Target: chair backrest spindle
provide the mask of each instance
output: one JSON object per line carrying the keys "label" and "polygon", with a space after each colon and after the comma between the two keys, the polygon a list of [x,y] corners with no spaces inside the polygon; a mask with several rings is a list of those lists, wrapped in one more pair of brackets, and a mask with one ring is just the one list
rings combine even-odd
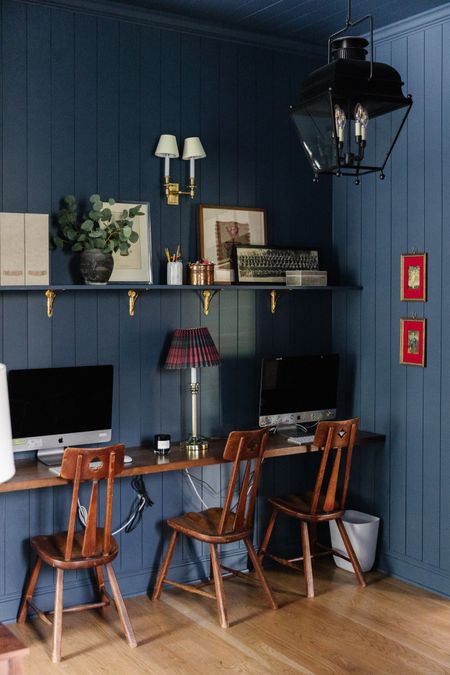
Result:
{"label": "chair backrest spindle", "polygon": [[233,461],[233,466],[219,525],[219,533],[223,533],[225,525],[229,520],[237,483],[240,476],[241,463],[245,461],[243,476],[240,486],[236,509],[234,513],[233,531],[246,530],[252,528],[254,508],[256,501],[256,496],[260,477],[261,465],[268,435],[268,428],[254,431],[232,431],[227,440],[223,456],[227,460]]}
{"label": "chair backrest spindle", "polygon": [[[359,418],[342,421],[329,421],[319,422],[315,435],[313,445],[322,450],[322,455],[311,502],[310,514],[316,514],[318,510],[328,513],[337,510],[335,508],[344,509],[348,488],[353,448],[355,442]],[[343,477],[341,485],[340,478],[341,460],[344,452],[346,451]]]}
{"label": "chair backrest spindle", "polygon": [[[82,481],[91,481],[91,488],[86,525],[83,537],[81,553],[83,557],[91,557],[96,555],[109,553],[111,544],[112,507],[115,476],[122,471],[124,459],[124,445],[120,444],[101,448],[66,448],[61,467],[61,478],[73,481],[72,497],[65,550],[65,560],[71,560],[72,556],[80,486]],[[100,480],[107,480],[105,499],[105,513],[103,530],[102,551],[98,550],[97,541],[98,516],[99,508],[99,484]]]}

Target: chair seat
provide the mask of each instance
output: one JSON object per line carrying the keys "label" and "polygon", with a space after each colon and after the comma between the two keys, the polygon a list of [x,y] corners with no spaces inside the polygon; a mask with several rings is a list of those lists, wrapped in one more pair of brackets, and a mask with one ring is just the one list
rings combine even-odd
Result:
{"label": "chair seat", "polygon": [[102,549],[104,532],[103,528],[97,528],[96,550],[99,552],[89,558],[82,556],[81,552],[83,543],[84,531],[75,533],[74,538],[72,556],[70,560],[65,560],[64,556],[67,538],[67,533],[66,531],[51,535],[44,535],[36,536],[31,539],[31,544],[40,558],[53,567],[64,569],[85,569],[107,564],[113,560],[118,555],[118,544],[112,536],[110,550],[106,555],[102,554]]}
{"label": "chair seat", "polygon": [[225,526],[223,531],[219,536],[218,532],[219,524],[222,513],[222,508],[210,508],[201,512],[190,512],[178,517],[168,519],[167,524],[175,530],[199,540],[209,543],[228,543],[241,540],[250,534],[251,530],[233,530],[234,520],[235,513],[230,512],[225,522]]}
{"label": "chair seat", "polygon": [[325,512],[323,509],[325,498],[322,494],[319,498],[316,514],[310,514],[311,503],[313,496],[313,491],[297,494],[290,494],[268,499],[273,507],[285,513],[290,516],[303,520],[312,522],[334,520],[343,516],[344,510],[339,508],[337,501],[332,511]]}

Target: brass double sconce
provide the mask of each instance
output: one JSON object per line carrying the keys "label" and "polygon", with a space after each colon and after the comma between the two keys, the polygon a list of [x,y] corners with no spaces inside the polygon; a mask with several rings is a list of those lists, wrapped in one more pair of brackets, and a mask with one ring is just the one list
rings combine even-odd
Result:
{"label": "brass double sconce", "polygon": [[175,135],[163,134],[160,138],[155,152],[155,156],[164,158],[164,180],[163,189],[168,205],[179,205],[179,195],[188,195],[192,200],[195,196],[196,185],[195,184],[195,160],[205,158],[206,154],[199,138],[195,137],[186,138],[184,142],[183,154],[182,159],[190,161],[190,176],[188,189],[185,191],[180,190],[179,183],[170,182],[170,159],[179,158],[179,152]]}

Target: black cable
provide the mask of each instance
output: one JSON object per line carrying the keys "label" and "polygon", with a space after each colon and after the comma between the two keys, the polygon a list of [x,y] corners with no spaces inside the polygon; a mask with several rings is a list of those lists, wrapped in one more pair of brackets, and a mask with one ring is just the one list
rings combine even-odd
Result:
{"label": "black cable", "polygon": [[128,524],[125,528],[125,532],[129,533],[135,529],[141,521],[143,512],[145,508],[154,506],[154,504],[147,492],[142,476],[138,475],[131,480],[131,486],[136,493],[136,496],[130,508],[129,517],[130,520]]}

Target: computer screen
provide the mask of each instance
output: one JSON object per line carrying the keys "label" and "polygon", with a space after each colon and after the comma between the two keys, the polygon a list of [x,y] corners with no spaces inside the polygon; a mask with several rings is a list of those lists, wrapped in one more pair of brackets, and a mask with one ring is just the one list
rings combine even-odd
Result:
{"label": "computer screen", "polygon": [[13,443],[14,452],[34,450],[43,451],[57,449],[61,451],[68,445],[88,444],[111,441],[112,396],[113,388],[113,366],[109,365],[13,370],[8,373],[8,382]]}
{"label": "computer screen", "polygon": [[290,357],[266,358],[262,359],[259,415],[259,426],[287,425],[285,426],[336,418],[336,410],[339,356],[335,354],[319,354]]}

